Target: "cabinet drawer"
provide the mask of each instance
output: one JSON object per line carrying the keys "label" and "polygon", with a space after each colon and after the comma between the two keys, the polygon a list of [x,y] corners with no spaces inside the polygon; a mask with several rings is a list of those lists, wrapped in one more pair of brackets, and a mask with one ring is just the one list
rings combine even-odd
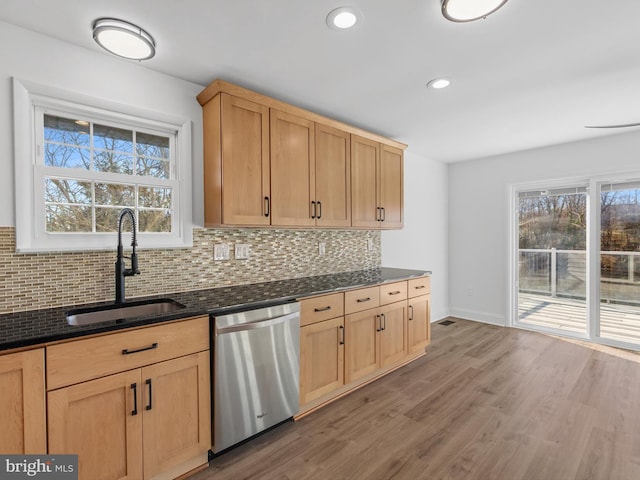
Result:
{"label": "cabinet drawer", "polygon": [[305,299],[300,301],[301,305],[301,326],[309,325],[324,320],[340,317],[344,315],[344,293],[337,293],[323,296]]}
{"label": "cabinet drawer", "polygon": [[408,281],[408,297],[411,298],[423,295],[430,294],[430,277],[422,277],[420,278],[412,279]]}
{"label": "cabinet drawer", "polygon": [[348,314],[378,307],[380,303],[380,287],[376,286],[374,287],[366,288],[345,292],[345,314]]}
{"label": "cabinet drawer", "polygon": [[196,352],[209,349],[209,320],[208,315],[188,320],[132,330],[50,346],[46,348],[47,380],[47,389],[51,390],[65,386],[147,365]]}
{"label": "cabinet drawer", "polygon": [[407,284],[406,280],[401,282],[392,283],[388,284],[384,284],[380,286],[380,305],[384,305],[389,304],[407,299]]}

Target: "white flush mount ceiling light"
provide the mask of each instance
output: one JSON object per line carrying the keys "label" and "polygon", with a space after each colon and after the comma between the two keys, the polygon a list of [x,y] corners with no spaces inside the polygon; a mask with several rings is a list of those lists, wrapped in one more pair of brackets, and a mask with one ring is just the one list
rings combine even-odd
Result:
{"label": "white flush mount ceiling light", "polygon": [[427,87],[433,89],[441,89],[446,88],[451,85],[451,81],[447,78],[441,77],[443,78],[436,78],[431,80],[427,83]]}
{"label": "white flush mount ceiling light", "polygon": [[442,0],[442,12],[445,18],[451,21],[458,22],[467,22],[477,20],[485,17],[495,12],[505,4],[508,0]]}
{"label": "white flush mount ceiling light", "polygon": [[101,18],[94,21],[92,27],[94,40],[104,49],[113,54],[124,58],[136,60],[144,60],[152,58],[155,54],[155,42],[152,36],[147,32],[138,26],[129,22],[113,18]]}
{"label": "white flush mount ceiling light", "polygon": [[354,27],[361,23],[363,16],[361,12],[354,7],[348,6],[344,6],[332,10],[328,15],[326,20],[329,27],[336,30],[346,30]]}

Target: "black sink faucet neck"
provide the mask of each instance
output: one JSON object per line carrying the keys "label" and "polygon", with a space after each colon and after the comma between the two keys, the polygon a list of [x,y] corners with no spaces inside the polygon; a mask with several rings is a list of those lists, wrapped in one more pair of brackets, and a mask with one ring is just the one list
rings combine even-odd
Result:
{"label": "black sink faucet neck", "polygon": [[[120,212],[118,220],[118,235],[117,258],[115,266],[115,284],[116,290],[115,299],[115,303],[119,304],[125,302],[125,277],[141,274],[138,268],[138,261],[136,252],[137,240],[137,231],[135,215],[132,209],[126,208]],[[132,242],[131,240],[132,252],[129,258],[124,255],[124,251],[122,243],[122,227],[125,217],[129,217],[131,225],[132,235]],[[126,269],[124,258],[130,259],[131,268]]]}

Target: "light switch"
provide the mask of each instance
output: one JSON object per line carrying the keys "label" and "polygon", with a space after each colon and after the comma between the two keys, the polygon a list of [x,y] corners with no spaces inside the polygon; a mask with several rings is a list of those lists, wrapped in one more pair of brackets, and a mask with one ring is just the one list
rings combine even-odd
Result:
{"label": "light switch", "polygon": [[248,244],[235,244],[235,258],[238,259],[248,259],[250,255],[250,245]]}
{"label": "light switch", "polygon": [[229,244],[225,243],[221,243],[223,244],[215,244],[214,247],[214,260],[218,261],[219,260],[229,260],[230,258],[230,251]]}

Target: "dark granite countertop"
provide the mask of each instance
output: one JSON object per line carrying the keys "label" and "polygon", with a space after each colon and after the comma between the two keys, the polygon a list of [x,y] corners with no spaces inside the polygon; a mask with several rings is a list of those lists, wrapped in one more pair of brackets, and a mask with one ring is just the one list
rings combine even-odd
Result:
{"label": "dark granite countertop", "polygon": [[4,350],[36,345],[93,334],[163,322],[201,315],[217,315],[234,311],[245,310],[292,301],[299,298],[372,285],[402,280],[431,274],[431,271],[388,268],[383,268],[261,283],[153,296],[134,299],[143,300],[167,297],[185,305],[184,309],[173,312],[79,326],[68,325],[65,317],[67,311],[75,308],[108,305],[114,302],[105,302],[87,305],[79,305],[6,314],[0,315],[0,350]]}

